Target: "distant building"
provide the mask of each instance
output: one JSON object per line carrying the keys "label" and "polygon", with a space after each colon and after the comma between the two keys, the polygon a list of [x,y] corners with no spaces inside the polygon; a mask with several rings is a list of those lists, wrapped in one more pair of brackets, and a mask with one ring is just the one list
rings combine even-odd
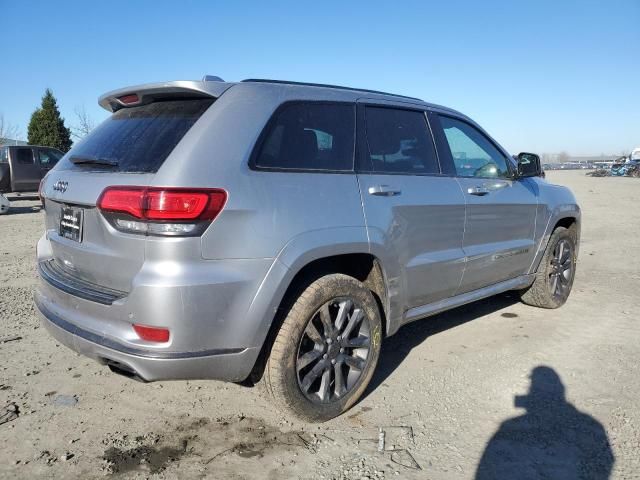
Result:
{"label": "distant building", "polygon": [[598,155],[596,156],[571,156],[568,158],[568,162],[583,163],[608,162],[614,161],[620,157],[620,155]]}
{"label": "distant building", "polygon": [[0,138],[0,146],[9,145],[15,146],[15,145],[19,146],[24,145],[28,145],[28,142],[23,141],[14,139],[2,138]]}

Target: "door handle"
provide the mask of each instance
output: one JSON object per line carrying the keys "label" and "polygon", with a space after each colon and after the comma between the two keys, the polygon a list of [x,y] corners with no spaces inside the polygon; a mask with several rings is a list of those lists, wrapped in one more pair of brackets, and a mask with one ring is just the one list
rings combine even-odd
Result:
{"label": "door handle", "polygon": [[383,196],[393,196],[401,194],[401,190],[394,189],[394,188],[387,185],[378,185],[376,186],[369,187],[368,192],[370,195]]}
{"label": "door handle", "polygon": [[475,187],[468,188],[467,193],[471,195],[482,196],[486,195],[490,193],[488,189],[484,187],[477,186]]}

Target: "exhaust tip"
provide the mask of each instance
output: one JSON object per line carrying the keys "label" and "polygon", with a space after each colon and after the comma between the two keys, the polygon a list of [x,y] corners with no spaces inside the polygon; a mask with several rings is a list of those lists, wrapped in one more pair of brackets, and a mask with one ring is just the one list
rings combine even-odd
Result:
{"label": "exhaust tip", "polygon": [[102,359],[104,363],[110,370],[112,372],[130,379],[138,381],[144,383],[148,382],[140,376],[135,370],[128,365],[118,362],[114,360],[104,358]]}

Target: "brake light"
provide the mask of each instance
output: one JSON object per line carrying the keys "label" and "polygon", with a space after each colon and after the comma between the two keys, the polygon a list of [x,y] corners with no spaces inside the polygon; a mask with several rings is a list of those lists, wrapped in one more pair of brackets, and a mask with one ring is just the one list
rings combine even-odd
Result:
{"label": "brake light", "polygon": [[212,195],[202,192],[183,192],[161,191],[149,191],[147,197],[147,218],[152,219],[196,219],[203,215],[207,209],[207,204],[211,207],[207,213],[213,213],[213,216],[217,215],[221,207],[221,203],[224,199],[224,195]]}
{"label": "brake light", "polygon": [[127,105],[134,104],[139,102],[139,98],[137,94],[130,94],[119,97],[118,99],[121,103]]}
{"label": "brake light", "polygon": [[141,339],[146,341],[160,343],[164,343],[168,342],[170,337],[170,333],[169,329],[165,328],[147,326],[135,324],[134,323],[133,327],[136,333]]}
{"label": "brake light", "polygon": [[144,203],[145,188],[124,188],[114,187],[105,189],[98,202],[98,208],[104,211],[126,213],[137,218],[144,218]]}
{"label": "brake light", "polygon": [[227,198],[226,191],[219,189],[197,189],[141,187],[118,186],[105,189],[99,198],[97,206],[117,229],[134,233],[145,233],[155,235],[196,235],[202,232],[210,222],[214,220],[223,208]]}

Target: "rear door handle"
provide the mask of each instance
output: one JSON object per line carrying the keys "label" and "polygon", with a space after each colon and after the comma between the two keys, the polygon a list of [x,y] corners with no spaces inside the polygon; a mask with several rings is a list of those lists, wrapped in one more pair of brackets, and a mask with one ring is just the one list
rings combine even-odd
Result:
{"label": "rear door handle", "polygon": [[467,193],[471,195],[482,196],[486,195],[490,193],[488,189],[484,187],[476,186],[477,187],[472,187],[467,190]]}
{"label": "rear door handle", "polygon": [[383,196],[393,196],[401,194],[401,190],[398,190],[390,186],[386,185],[378,185],[369,187],[368,192],[370,195]]}

